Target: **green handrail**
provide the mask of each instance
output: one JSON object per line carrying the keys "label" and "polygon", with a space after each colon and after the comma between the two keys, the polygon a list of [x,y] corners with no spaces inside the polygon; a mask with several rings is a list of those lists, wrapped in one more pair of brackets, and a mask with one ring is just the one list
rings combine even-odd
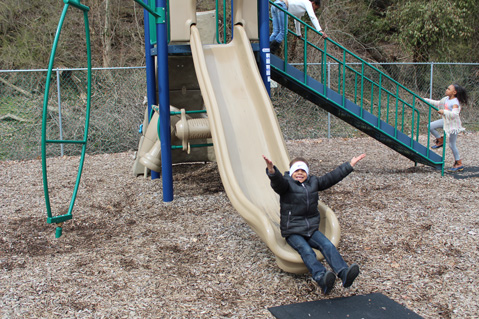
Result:
{"label": "green handrail", "polygon": [[[62,235],[62,228],[63,222],[72,219],[72,212],[77,194],[82,172],[87,143],[89,122],[91,101],[91,57],[90,38],[88,16],[89,7],[82,5],[79,0],[64,0],[65,3],[57,29],[50,57],[47,76],[46,84],[43,107],[41,142],[42,160],[42,170],[44,190],[47,213],[47,223],[57,223],[56,233],[55,237],[58,238]],[[70,5],[83,11],[87,49],[88,78],[87,91],[88,96],[87,100],[84,135],[83,140],[46,140],[46,130],[48,107],[48,103],[50,84],[56,50],[58,43],[63,23],[67,12]],[[66,214],[56,216],[52,216],[48,186],[46,159],[46,143],[82,144],[82,148],[80,161],[76,181],[68,210]]]}
{"label": "green handrail", "polygon": [[[429,113],[437,108],[427,102],[422,98],[380,70],[329,38],[324,39],[322,48],[309,41],[309,31],[322,35],[318,31],[279,6],[269,0],[270,4],[283,12],[285,16],[301,24],[304,29],[303,63],[302,67],[305,74],[303,84],[307,85],[308,63],[308,47],[321,52],[321,82],[323,86],[323,92],[316,92],[325,96],[327,84],[326,63],[338,64],[337,93],[343,97],[343,106],[349,90],[347,86],[348,73],[354,80],[353,90],[351,94],[354,98],[356,104],[360,106],[360,116],[363,116],[365,97],[365,89],[370,86],[370,100],[371,114],[376,108],[378,120],[376,128],[380,130],[381,116],[387,115],[386,121],[389,125],[389,116],[393,115],[395,132],[394,136],[397,140],[397,129],[404,133],[406,128],[410,125],[410,133],[411,143],[408,147],[413,150],[413,142],[419,140],[419,133],[421,113],[417,107],[417,101],[421,101],[428,107]],[[284,70],[287,65],[287,42],[288,34],[299,36],[287,27],[284,37]],[[342,57],[338,58],[328,51],[328,43],[332,44],[335,52],[342,51]],[[389,105],[395,101],[395,112]],[[444,155],[442,162],[436,162],[444,168]],[[428,134],[427,141],[428,147],[431,138]],[[353,68],[356,64],[360,65],[360,69]],[[366,72],[366,68],[372,73],[368,76]],[[406,120],[406,112],[411,113]],[[380,110],[386,107],[386,113]],[[348,58],[356,62],[348,62]],[[406,100],[412,98],[412,103]],[[395,93],[389,88],[394,88]],[[429,157],[430,150],[426,153]],[[378,77],[377,81],[372,77]],[[361,96],[357,96],[359,90]],[[403,105],[399,109],[399,104]]]}
{"label": "green handrail", "polygon": [[156,23],[165,23],[165,22],[166,17],[165,8],[161,7],[156,7],[156,5],[150,5],[140,0],[133,0],[137,3],[150,13],[154,18]]}
{"label": "green handrail", "polygon": [[[223,15],[223,19],[221,21],[219,18],[219,0],[215,0],[215,4],[216,24],[216,40],[218,44],[225,44],[227,41],[227,9],[227,4],[226,0],[222,1],[223,10],[222,11]],[[222,21],[223,27],[223,40],[220,40],[220,31],[219,22]]]}
{"label": "green handrail", "polygon": [[[190,144],[189,147],[191,148],[195,148],[206,147],[213,146],[213,143],[205,143],[201,144]],[[171,148],[174,149],[183,149],[183,146],[181,145],[172,145]]]}

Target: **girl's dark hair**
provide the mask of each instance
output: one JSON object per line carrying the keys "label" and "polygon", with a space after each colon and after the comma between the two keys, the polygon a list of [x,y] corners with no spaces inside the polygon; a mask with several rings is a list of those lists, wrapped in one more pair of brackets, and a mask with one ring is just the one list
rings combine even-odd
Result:
{"label": "girl's dark hair", "polygon": [[289,166],[290,168],[295,162],[299,162],[300,161],[306,163],[306,165],[309,167],[310,166],[307,160],[302,157],[298,157],[294,158],[290,163]]}
{"label": "girl's dark hair", "polygon": [[466,90],[461,86],[455,83],[453,85],[455,89],[456,93],[456,97],[461,104],[467,104],[468,102],[468,96]]}
{"label": "girl's dark hair", "polygon": [[319,1],[321,0],[311,0],[309,1],[315,4],[319,7],[320,7],[321,2]]}

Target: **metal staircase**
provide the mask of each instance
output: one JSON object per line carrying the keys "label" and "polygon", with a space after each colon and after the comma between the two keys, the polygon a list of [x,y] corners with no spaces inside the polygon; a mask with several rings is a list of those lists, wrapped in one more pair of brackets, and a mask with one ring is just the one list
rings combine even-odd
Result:
{"label": "metal staircase", "polygon": [[[429,133],[423,144],[419,142],[419,134],[420,128],[424,132],[431,119],[431,115],[437,109],[416,94],[394,80],[386,74],[328,38],[323,40],[323,46],[319,47],[308,40],[311,35],[318,32],[303,22],[287,12],[283,11],[291,19],[295,19],[303,25],[304,37],[298,42],[303,44],[302,63],[288,63],[288,53],[286,49],[276,55],[271,54],[271,75],[272,79],[384,144],[416,163],[421,163],[439,169],[444,170],[444,148],[442,156],[429,149],[431,138]],[[285,34],[283,49],[288,47],[288,34],[298,35],[292,30],[288,30]],[[321,63],[311,63],[319,59]]]}

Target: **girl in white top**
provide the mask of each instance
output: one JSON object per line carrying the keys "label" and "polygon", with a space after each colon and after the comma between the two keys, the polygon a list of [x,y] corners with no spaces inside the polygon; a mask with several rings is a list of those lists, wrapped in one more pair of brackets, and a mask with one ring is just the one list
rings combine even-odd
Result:
{"label": "girl in white top", "polygon": [[464,167],[458,150],[456,144],[458,134],[465,130],[462,126],[460,118],[461,104],[465,105],[468,101],[467,92],[459,84],[450,84],[446,90],[444,98],[439,101],[425,98],[426,101],[439,108],[438,112],[442,117],[442,119],[431,122],[428,126],[430,131],[436,138],[436,143],[432,147],[434,150],[443,146],[443,136],[436,130],[439,128],[443,128],[448,138],[449,136],[449,146],[453,153],[455,160],[453,167],[448,170],[453,172],[463,170]]}

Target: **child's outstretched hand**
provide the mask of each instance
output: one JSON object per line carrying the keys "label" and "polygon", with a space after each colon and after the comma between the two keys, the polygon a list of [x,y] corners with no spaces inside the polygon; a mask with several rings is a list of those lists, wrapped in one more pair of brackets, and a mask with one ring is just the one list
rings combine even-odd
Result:
{"label": "child's outstretched hand", "polygon": [[366,154],[362,154],[356,157],[353,157],[350,163],[353,168],[355,164],[361,160],[366,156]]}
{"label": "child's outstretched hand", "polygon": [[271,160],[270,160],[265,156],[263,154],[263,157],[266,163],[267,167],[268,170],[270,174],[273,174],[275,172],[274,167],[274,166]]}

